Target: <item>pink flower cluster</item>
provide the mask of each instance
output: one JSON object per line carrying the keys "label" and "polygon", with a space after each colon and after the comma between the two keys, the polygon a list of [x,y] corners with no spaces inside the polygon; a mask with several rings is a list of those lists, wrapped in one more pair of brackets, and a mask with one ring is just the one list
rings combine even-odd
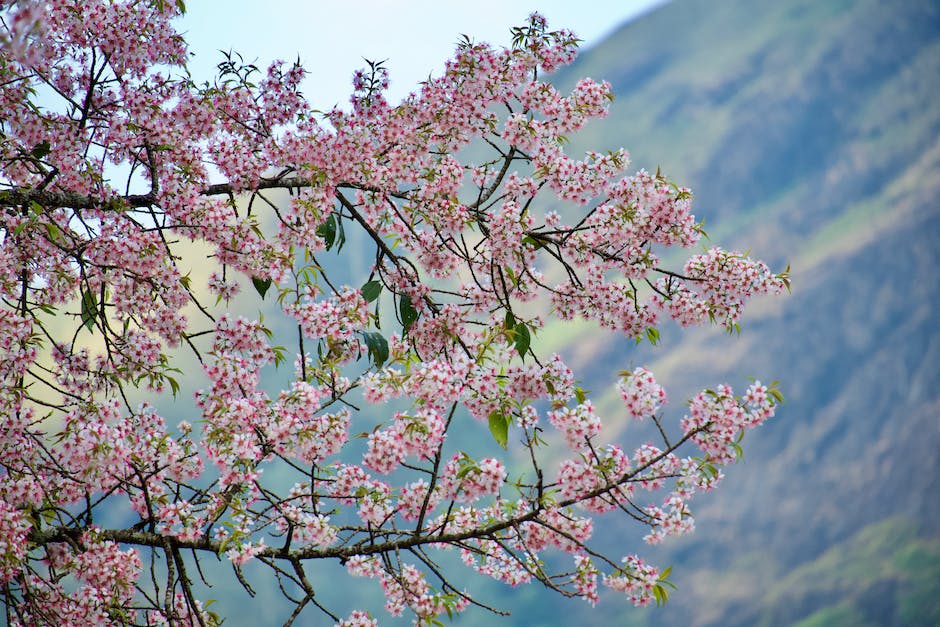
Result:
{"label": "pink flower cluster", "polygon": [[726,464],[737,460],[740,455],[740,438],[745,430],[758,426],[774,415],[775,405],[767,387],[756,381],[749,387],[743,399],[735,397],[732,389],[726,385],[720,385],[714,390],[707,390],[699,393],[690,401],[689,414],[682,419],[682,429],[687,433],[693,433],[692,438],[709,460],[717,464]]}
{"label": "pink flower cluster", "polygon": [[547,548],[555,548],[573,554],[581,554],[583,550],[583,544],[592,537],[594,529],[593,522],[590,518],[577,516],[560,508],[548,508],[541,514],[536,522],[526,523],[524,527],[524,541],[527,548],[534,551],[541,551]]}
{"label": "pink flower cluster", "polygon": [[411,415],[397,413],[390,428],[373,432],[368,437],[369,447],[363,461],[364,465],[382,474],[387,474],[393,471],[407,456],[412,455],[421,458],[432,458],[444,439],[446,424],[444,418],[432,409],[425,407]]}
{"label": "pink flower cluster", "polygon": [[28,547],[26,539],[31,526],[23,510],[14,506],[5,499],[0,501],[0,583],[6,584],[19,573]]}
{"label": "pink flower cluster", "polygon": [[[673,271],[661,266],[671,247],[691,247],[702,237],[689,190],[644,170],[629,176],[627,151],[567,153],[568,136],[609,111],[611,85],[585,78],[566,94],[540,78],[575,58],[577,38],[533,14],[505,49],[465,41],[442,70],[397,105],[387,100],[388,70],[379,62],[354,75],[350,105],[320,113],[302,95],[303,67],[278,61],[261,70],[229,53],[216,80],[197,88],[186,71],[187,47],[171,21],[185,9],[175,1],[56,0],[0,3],[0,297],[0,595],[18,624],[205,623],[215,620],[196,597],[177,550],[226,556],[237,568],[255,558],[305,589],[302,560],[340,556],[352,574],[378,580],[392,615],[411,611],[420,625],[465,609],[470,598],[436,571],[430,549],[457,548],[468,567],[513,586],[537,580],[595,604],[599,579],[639,605],[661,600],[664,575],[631,555],[619,569],[592,550],[593,515],[626,509],[648,527],[651,544],[694,528],[688,501],[722,479],[718,467],[739,457],[741,434],[772,416],[780,392],[755,382],[740,399],[725,385],[695,396],[679,428],[658,417],[667,395],[647,368],[623,371],[616,386],[631,417],[655,417],[664,441],[627,452],[607,440],[601,418],[562,357],[542,355],[548,320],[582,318],[631,338],[657,340],[656,324],[663,313],[685,325],[712,321],[734,328],[748,299],[787,288],[787,277],[740,253],[711,248]],[[342,251],[347,230],[371,265],[338,288],[321,256]],[[263,297],[266,323],[229,313],[233,298],[248,284]],[[141,552],[167,559],[166,582],[140,580]],[[544,437],[545,417],[572,451],[551,479],[554,437]],[[172,396],[177,417],[169,421],[138,398]],[[662,500],[643,509],[633,501],[640,490],[663,491]],[[372,615],[355,610],[338,625],[375,625]],[[574,562],[567,572],[550,573],[551,550]],[[469,145],[493,148],[474,165],[462,162]],[[705,458],[679,458],[676,450],[692,441]],[[100,520],[123,520],[119,529],[91,531]],[[266,195],[271,187],[291,192],[283,204]],[[349,441],[351,424],[370,430]],[[409,550],[424,563],[402,562]],[[184,405],[195,389],[195,409]]]}
{"label": "pink flower cluster", "polygon": [[91,532],[83,538],[88,548],[76,555],[73,570],[77,578],[87,586],[86,594],[93,590],[105,605],[122,605],[130,600],[135,593],[135,583],[142,565],[135,549],[121,551],[116,543],[108,541],[97,541]]}
{"label": "pink flower cluster", "polygon": [[440,501],[442,494],[440,489],[430,490],[430,486],[425,480],[421,479],[402,486],[400,493],[397,509],[404,520],[419,520],[422,512],[426,513],[434,510]]}
{"label": "pink flower cluster", "polygon": [[[392,616],[400,616],[407,607],[415,614],[415,625],[428,625],[437,624],[436,617],[447,612],[450,615],[461,612],[467,608],[469,603],[465,596],[457,594],[434,594],[423,573],[412,564],[403,564],[395,573],[383,567],[379,560],[371,558],[352,558],[347,563],[347,569],[352,575],[379,579],[386,598],[385,608]],[[357,610],[349,620],[361,621],[348,623],[352,625],[369,625],[368,615]],[[346,621],[339,624],[346,625]]]}
{"label": "pink flower cluster", "polygon": [[358,290],[347,288],[336,296],[322,301],[311,301],[315,294],[309,293],[307,302],[285,307],[285,313],[297,319],[305,335],[312,338],[327,338],[338,343],[348,342],[354,339],[354,334],[368,323],[369,315],[368,306]]}
{"label": "pink flower cluster", "polygon": [[259,542],[255,543],[245,541],[225,551],[225,555],[233,565],[240,566],[246,563],[252,559],[262,551],[265,547],[264,537]]}
{"label": "pink flower cluster", "polygon": [[[45,551],[46,565],[54,576],[52,581],[44,581],[34,572],[19,578],[14,585],[28,587],[32,594],[36,594],[35,604],[21,606],[13,616],[12,625],[28,625],[43,624],[48,616],[43,609],[54,610],[66,625],[114,624],[110,612],[113,608],[126,606],[137,592],[135,587],[141,568],[141,562],[135,549],[121,551],[116,543],[99,539],[93,528],[81,536],[77,544],[57,543],[48,545]],[[131,610],[130,617],[135,618],[138,612]]]}
{"label": "pink flower cluster", "polygon": [[479,573],[513,587],[529,583],[533,580],[532,571],[536,568],[536,564],[530,559],[521,563],[517,557],[509,552],[500,542],[485,539],[476,542],[473,550],[466,548],[461,548],[461,558],[464,563]]}
{"label": "pink flower cluster", "polygon": [[619,570],[619,574],[603,576],[603,584],[612,589],[625,594],[630,602],[639,607],[650,605],[655,599],[653,591],[660,579],[660,570],[645,563],[642,559],[635,555],[630,555],[623,558],[623,565]]}
{"label": "pink flower cluster", "polygon": [[506,477],[506,470],[502,462],[494,458],[486,458],[477,462],[473,460],[464,453],[456,453],[442,471],[439,485],[443,498],[455,500],[459,502],[472,502],[484,496],[491,495],[497,495]]}
{"label": "pink flower cluster", "polygon": [[710,249],[707,253],[691,257],[685,265],[684,272],[692,281],[677,285],[671,278],[661,279],[656,283],[661,292],[670,294],[668,302],[655,298],[656,304],[667,309],[671,317],[684,325],[695,325],[714,320],[731,328],[739,321],[744,305],[749,298],[761,294],[781,294],[788,286],[786,276],[772,274],[763,262],[753,260],[737,252],[730,252],[716,247]]}
{"label": "pink flower cluster", "polygon": [[335,627],[378,627],[378,621],[370,616],[367,612],[360,610],[354,610],[347,618],[343,619],[336,623]]}
{"label": "pink flower cluster", "polygon": [[333,498],[342,503],[358,505],[358,515],[363,522],[380,527],[391,517],[394,512],[390,495],[390,489],[388,485],[380,481],[372,479],[368,474],[359,467],[342,465],[337,471],[335,480],[332,485],[330,493]]}
{"label": "pink flower cluster", "polygon": [[[561,494],[567,499],[578,500],[586,510],[598,513],[610,511],[619,505],[626,506],[633,494],[634,487],[628,483],[619,485],[611,490],[610,487],[621,482],[631,468],[630,460],[618,445],[610,445],[598,456],[583,455],[584,461],[565,460],[560,464],[558,481]],[[600,492],[593,497],[588,494]]]}
{"label": "pink flower cluster", "polygon": [[623,373],[617,385],[618,390],[626,406],[628,414],[636,419],[640,419],[653,416],[667,400],[665,390],[656,381],[652,373],[644,367],[639,367],[630,372]]}
{"label": "pink flower cluster", "polygon": [[548,413],[550,423],[561,432],[569,448],[573,451],[580,451],[585,449],[589,440],[600,433],[602,424],[600,419],[595,412],[591,401],[587,400],[573,408],[561,407]]}

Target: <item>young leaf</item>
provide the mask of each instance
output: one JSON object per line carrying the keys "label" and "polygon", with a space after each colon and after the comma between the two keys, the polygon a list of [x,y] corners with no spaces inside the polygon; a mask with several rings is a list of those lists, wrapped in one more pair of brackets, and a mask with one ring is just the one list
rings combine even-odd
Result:
{"label": "young leaf", "polygon": [[377,368],[381,368],[389,356],[389,348],[387,340],[380,333],[374,332],[363,332],[363,338],[367,348],[369,356]]}
{"label": "young leaf", "polygon": [[372,280],[364,284],[361,289],[361,293],[366,302],[374,302],[379,296],[382,289],[382,283],[377,280]]}
{"label": "young leaf", "polygon": [[93,331],[94,327],[94,323],[98,313],[98,303],[96,295],[91,291],[85,291],[83,288],[81,303],[81,319],[83,324],[89,331]]}
{"label": "young leaf", "polygon": [[174,398],[178,396],[180,389],[180,385],[178,381],[174,378],[168,375],[164,375],[165,380],[167,380],[171,387],[172,395]]}
{"label": "young leaf", "polygon": [[418,319],[419,315],[412,302],[411,298],[408,295],[404,294],[400,296],[399,303],[399,312],[403,328],[403,332],[406,334],[415,321]]}
{"label": "young leaf", "polygon": [[479,469],[479,466],[470,458],[465,455],[458,461],[458,471],[456,475],[458,479],[463,479],[472,472]]}
{"label": "young leaf", "polygon": [[47,156],[51,151],[51,146],[48,141],[44,141],[34,146],[31,152],[31,156],[38,160],[43,158]]}
{"label": "young leaf", "polygon": [[331,214],[326,220],[317,227],[316,234],[320,237],[324,239],[327,251],[331,249],[336,239],[337,228],[335,217]]}
{"label": "young leaf", "polygon": [[586,391],[577,385],[574,390],[576,399],[579,404],[583,404],[586,399]]}
{"label": "young leaf", "polygon": [[256,290],[260,295],[264,299],[266,293],[270,287],[272,283],[272,279],[261,279],[256,277],[252,277],[252,283]]}
{"label": "young leaf", "polygon": [[342,219],[336,219],[337,231],[337,252],[339,252],[343,247],[346,241],[345,231]]}
{"label": "young leaf", "polygon": [[67,245],[67,240],[65,239],[61,230],[56,224],[48,222],[44,224],[49,240],[54,244],[61,246]]}
{"label": "young leaf", "polygon": [[509,419],[497,411],[493,411],[489,416],[488,422],[490,430],[495,440],[503,449],[507,449]]}
{"label": "young leaf", "polygon": [[515,349],[519,352],[520,356],[524,357],[529,348],[531,339],[528,327],[523,323],[519,323],[514,326],[515,336]]}
{"label": "young leaf", "polygon": [[544,247],[544,243],[537,239],[530,236],[525,236],[522,240],[522,244],[529,246],[536,250]]}

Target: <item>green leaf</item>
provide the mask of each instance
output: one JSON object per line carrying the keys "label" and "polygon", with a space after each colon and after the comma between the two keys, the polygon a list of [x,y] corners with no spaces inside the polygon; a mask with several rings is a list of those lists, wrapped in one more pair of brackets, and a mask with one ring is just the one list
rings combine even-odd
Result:
{"label": "green leaf", "polygon": [[330,250],[335,242],[337,229],[335,216],[331,214],[325,221],[318,226],[315,232],[320,237],[324,239],[327,250]]}
{"label": "green leaf", "polygon": [[41,159],[48,155],[51,151],[51,144],[47,141],[43,141],[32,148],[31,155],[36,159]]}
{"label": "green leaf", "polygon": [[174,398],[177,397],[180,390],[180,385],[176,379],[168,375],[164,375],[164,378],[169,382],[171,389],[172,395]]}
{"label": "green leaf", "polygon": [[389,356],[389,348],[387,340],[380,333],[374,332],[363,332],[362,335],[367,348],[369,356],[377,368],[381,368]]}
{"label": "green leaf", "polygon": [[785,401],[784,395],[782,393],[779,388],[779,381],[774,380],[768,387],[767,393],[774,399],[776,403],[783,404]]}
{"label": "green leaf", "polygon": [[342,219],[336,219],[337,229],[337,252],[339,252],[343,247],[346,241],[345,232]]}
{"label": "green leaf", "polygon": [[366,301],[371,303],[379,297],[382,289],[382,283],[378,280],[372,280],[364,284],[360,290],[363,297]]}
{"label": "green leaf", "polygon": [[98,313],[98,303],[96,295],[91,291],[85,291],[83,288],[81,302],[81,319],[84,326],[90,331],[94,331],[94,323]]}
{"label": "green leaf", "polygon": [[544,247],[544,243],[537,239],[530,236],[524,236],[521,243],[530,246],[534,249],[537,250]]}
{"label": "green leaf", "polygon": [[586,399],[586,391],[579,386],[576,386],[574,390],[576,399],[578,402],[578,404],[583,404]]}
{"label": "green leaf", "polygon": [[654,597],[656,601],[657,606],[661,606],[665,605],[668,599],[668,590],[664,587],[658,584],[654,586],[653,591]]}
{"label": "green leaf", "polygon": [[461,453],[458,462],[458,471],[456,475],[458,479],[463,479],[470,473],[480,469],[476,462],[465,453]]}
{"label": "green leaf", "polygon": [[488,422],[490,430],[495,440],[503,449],[507,449],[508,437],[509,418],[497,411],[493,411],[489,416]]}
{"label": "green leaf", "polygon": [[406,334],[410,328],[419,317],[419,313],[415,308],[410,297],[408,295],[404,294],[399,297],[399,312],[403,328],[404,334]]}
{"label": "green leaf", "polygon": [[274,360],[275,368],[277,368],[286,361],[286,348],[283,346],[273,346],[271,348],[274,354]]}
{"label": "green leaf", "polygon": [[519,323],[514,327],[515,337],[515,349],[519,352],[520,356],[524,357],[530,346],[531,339],[528,327],[523,323]]}
{"label": "green leaf", "polygon": [[646,329],[647,338],[652,345],[657,345],[661,336],[659,332],[655,327],[651,327]]}
{"label": "green leaf", "polygon": [[67,243],[60,228],[56,224],[48,222],[44,224],[49,241],[56,245],[63,246],[67,244]]}
{"label": "green leaf", "polygon": [[252,277],[252,283],[256,290],[260,295],[264,299],[266,293],[272,284],[272,280],[270,278],[266,279],[256,278],[258,277]]}

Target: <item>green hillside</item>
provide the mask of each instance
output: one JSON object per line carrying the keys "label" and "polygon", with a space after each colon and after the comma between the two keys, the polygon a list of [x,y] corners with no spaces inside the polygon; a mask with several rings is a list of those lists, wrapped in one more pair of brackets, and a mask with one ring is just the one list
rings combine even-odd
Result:
{"label": "green hillside", "polygon": [[[940,539],[922,540],[910,524],[895,518],[880,523],[869,525],[848,540],[831,547],[815,559],[790,572],[761,597],[760,624],[768,625],[794,623],[802,626],[842,624],[937,624],[940,620]],[[796,617],[804,613],[808,615],[797,624]],[[839,578],[831,577],[834,572],[842,573]],[[884,611],[889,604],[891,611]]]}

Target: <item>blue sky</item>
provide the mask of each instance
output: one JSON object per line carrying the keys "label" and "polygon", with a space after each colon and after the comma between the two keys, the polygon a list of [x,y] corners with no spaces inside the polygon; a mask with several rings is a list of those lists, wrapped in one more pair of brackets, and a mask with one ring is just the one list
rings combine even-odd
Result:
{"label": "blue sky", "polygon": [[450,56],[461,33],[475,40],[508,45],[510,27],[522,24],[530,12],[537,10],[548,18],[550,27],[572,29],[589,46],[630,18],[663,4],[666,0],[605,0],[580,2],[569,0],[516,1],[498,0],[368,0],[341,2],[289,0],[234,0],[224,3],[190,0],[187,14],[177,26],[185,33],[194,57],[189,68],[198,83],[211,78],[221,56],[219,50],[235,50],[262,68],[276,58],[294,60],[299,55],[309,73],[303,91],[316,109],[327,109],[336,104],[346,104],[352,72],[363,65],[363,58],[387,61],[391,79],[390,100],[399,100],[430,74],[438,72],[445,59]]}

